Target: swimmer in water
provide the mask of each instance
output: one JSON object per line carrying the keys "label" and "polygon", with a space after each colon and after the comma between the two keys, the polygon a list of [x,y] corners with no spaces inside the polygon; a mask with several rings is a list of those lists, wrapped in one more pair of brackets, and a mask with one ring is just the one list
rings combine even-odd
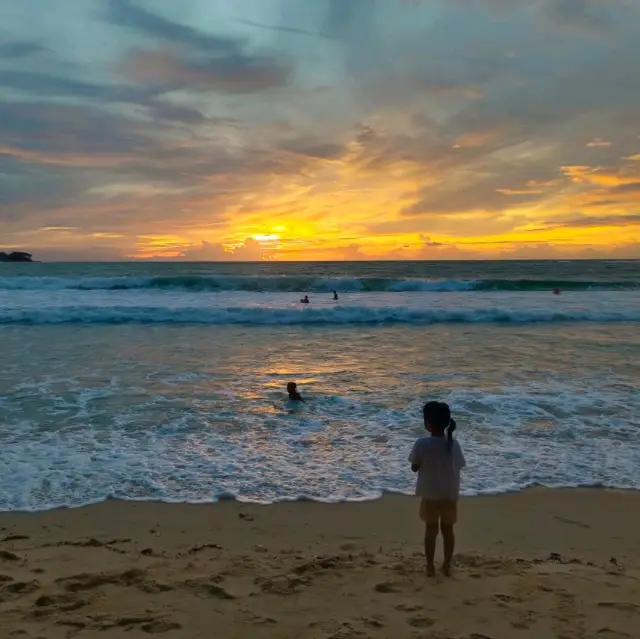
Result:
{"label": "swimmer in water", "polygon": [[339,297],[337,292],[335,289],[333,292],[333,299],[334,301],[338,301]]}
{"label": "swimmer in water", "polygon": [[288,395],[290,400],[295,401],[304,401],[300,394],[297,390],[297,384],[294,382],[289,382],[287,385],[287,389]]}
{"label": "swimmer in water", "polygon": [[553,289],[553,294],[556,295],[560,295],[560,289],[556,287],[556,288]]}
{"label": "swimmer in water", "polygon": [[304,304],[308,304],[311,302],[306,294],[300,301],[300,303]]}

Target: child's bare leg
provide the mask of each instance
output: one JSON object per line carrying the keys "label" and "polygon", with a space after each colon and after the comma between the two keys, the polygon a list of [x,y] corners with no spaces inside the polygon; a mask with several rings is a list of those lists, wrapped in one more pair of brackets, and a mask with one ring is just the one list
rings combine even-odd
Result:
{"label": "child's bare leg", "polygon": [[425,543],[425,552],[427,567],[427,574],[432,577],[435,573],[435,555],[436,543],[438,532],[438,523],[426,522]]}
{"label": "child's bare leg", "polygon": [[445,575],[449,576],[451,572],[451,565],[455,547],[455,541],[454,528],[452,524],[446,524],[441,522],[441,526],[440,526],[443,538],[444,560],[443,566],[442,568]]}

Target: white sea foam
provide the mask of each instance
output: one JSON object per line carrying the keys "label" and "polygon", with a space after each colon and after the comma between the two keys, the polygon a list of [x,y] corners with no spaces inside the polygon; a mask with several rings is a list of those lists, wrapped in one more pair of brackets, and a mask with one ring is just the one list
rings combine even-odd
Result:
{"label": "white sea foam", "polygon": [[[34,434],[34,424],[14,424],[14,435],[3,439],[4,484],[0,498],[1,509],[33,510],[62,505],[72,506],[111,498],[206,502],[224,495],[262,503],[298,499],[337,501],[374,498],[386,491],[410,493],[414,482],[406,467],[406,455],[416,434],[417,415],[408,413],[402,418],[381,408],[375,415],[369,409],[352,405],[348,416],[363,431],[340,432],[331,422],[336,418],[325,413],[326,401],[317,407],[324,416],[289,415],[288,429],[280,419],[277,426],[283,428],[275,441],[266,423],[257,430],[226,434],[208,428],[187,413],[152,430],[131,429],[131,415],[122,414],[106,432],[89,424],[82,429]],[[593,425],[585,428],[584,421],[576,416],[555,432],[541,425],[521,427],[524,417],[549,417],[548,410],[538,407],[529,395],[513,391],[500,395],[452,399],[460,421],[460,438],[469,462],[463,491],[466,495],[499,493],[536,484],[559,486],[597,485],[639,488],[638,451],[631,426],[619,427],[612,436]],[[589,399],[564,392],[553,405],[559,410],[566,409],[565,401],[581,402],[583,409],[593,410],[603,399],[596,394]],[[487,421],[465,413],[466,403],[480,400],[493,406]],[[396,427],[390,431],[388,420],[392,419]]]}
{"label": "white sea foam", "polygon": [[[202,502],[225,496],[260,502],[300,499],[335,501],[375,498],[385,491],[411,493],[414,481],[405,461],[414,438],[422,434],[420,411],[423,400],[435,397],[450,402],[459,425],[458,435],[470,464],[464,479],[464,494],[498,493],[535,484],[571,486],[594,485],[640,488],[640,447],[637,442],[640,395],[634,391],[637,379],[620,345],[628,344],[634,330],[626,325],[597,335],[567,327],[502,329],[433,327],[431,336],[421,328],[379,329],[372,332],[306,332],[304,327],[288,329],[284,347],[277,333],[252,333],[241,327],[224,327],[212,333],[206,326],[180,328],[108,327],[96,334],[92,327],[15,327],[5,327],[5,382],[0,408],[6,426],[0,430],[2,477],[0,510],[30,510],[94,502],[109,498]],[[308,401],[294,408],[285,401],[284,384],[295,378]],[[601,334],[610,335],[606,369],[602,365]]]}

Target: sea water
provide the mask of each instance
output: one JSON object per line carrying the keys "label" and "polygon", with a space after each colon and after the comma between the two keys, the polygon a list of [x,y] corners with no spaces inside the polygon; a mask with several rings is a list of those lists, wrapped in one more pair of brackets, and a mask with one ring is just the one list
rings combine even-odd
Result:
{"label": "sea water", "polygon": [[[421,406],[431,398],[449,402],[459,425],[457,433],[468,460],[463,487],[464,494],[498,493],[532,485],[640,487],[640,262],[483,262],[186,264],[176,263],[93,264],[0,264],[0,510],[32,510],[85,504],[110,498],[202,502],[228,497],[261,502],[301,499],[329,501],[370,499],[386,491],[412,492],[414,478],[406,462],[413,440],[422,434]],[[295,380],[306,401],[296,405],[287,401],[285,386]],[[306,307],[298,302],[306,293],[312,302]]]}

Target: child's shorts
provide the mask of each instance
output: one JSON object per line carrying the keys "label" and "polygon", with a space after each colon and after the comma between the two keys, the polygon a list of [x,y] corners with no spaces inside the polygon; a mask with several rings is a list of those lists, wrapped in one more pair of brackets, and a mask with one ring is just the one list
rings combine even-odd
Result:
{"label": "child's shorts", "polygon": [[436,500],[422,499],[420,506],[420,518],[427,523],[442,523],[446,525],[452,525],[456,523],[457,519],[457,501],[447,500]]}

